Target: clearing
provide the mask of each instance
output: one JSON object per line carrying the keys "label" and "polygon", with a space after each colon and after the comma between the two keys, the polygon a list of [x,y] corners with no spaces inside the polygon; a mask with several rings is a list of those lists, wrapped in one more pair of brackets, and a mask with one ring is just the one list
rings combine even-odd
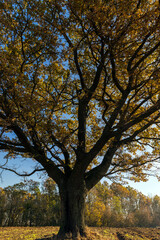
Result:
{"label": "clearing", "polygon": [[[99,227],[101,228],[93,227],[89,227],[90,235],[89,239],[92,240],[160,240],[160,229],[154,228],[115,228]],[[57,234],[59,228],[57,227],[0,227],[0,240],[52,240],[53,238],[53,234]]]}

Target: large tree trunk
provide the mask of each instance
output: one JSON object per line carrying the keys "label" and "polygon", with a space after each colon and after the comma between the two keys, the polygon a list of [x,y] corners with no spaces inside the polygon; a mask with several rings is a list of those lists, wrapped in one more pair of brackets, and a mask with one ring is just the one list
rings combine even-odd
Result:
{"label": "large tree trunk", "polygon": [[73,180],[67,182],[61,189],[60,187],[61,207],[61,224],[57,239],[66,239],[70,238],[75,239],[80,239],[80,237],[82,237],[86,236],[85,225],[84,216],[85,204],[85,200],[87,192],[86,190],[85,183],[84,181],[80,180],[77,183],[77,178],[74,182]]}

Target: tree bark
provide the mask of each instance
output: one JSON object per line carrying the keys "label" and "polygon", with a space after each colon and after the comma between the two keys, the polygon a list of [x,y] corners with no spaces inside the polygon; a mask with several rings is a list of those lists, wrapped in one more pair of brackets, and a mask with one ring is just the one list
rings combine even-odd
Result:
{"label": "tree bark", "polygon": [[[60,190],[61,206],[61,224],[59,232],[57,236],[57,239],[69,239],[67,238],[75,239],[79,239],[86,236],[85,225],[84,216],[85,204],[85,200],[87,193],[85,183],[85,181],[75,179],[75,182],[73,179],[71,180],[64,184],[66,185],[58,189]],[[78,180],[79,182],[76,181]]]}

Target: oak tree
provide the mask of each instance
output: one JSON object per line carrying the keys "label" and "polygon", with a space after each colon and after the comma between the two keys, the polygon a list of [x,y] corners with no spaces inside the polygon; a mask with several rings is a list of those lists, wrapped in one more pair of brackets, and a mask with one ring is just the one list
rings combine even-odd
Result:
{"label": "oak tree", "polygon": [[[38,171],[44,171],[58,184],[61,200],[61,224],[58,238],[63,239],[70,234],[75,238],[86,235],[84,220],[85,199],[89,190],[104,177],[121,178],[126,171],[131,180],[146,180],[146,173],[159,158],[159,152],[160,86],[160,9],[158,0],[88,0],[2,0],[0,4],[1,14],[0,29],[0,131],[0,150],[7,152],[7,160],[5,165],[1,164],[2,169],[10,170],[22,176],[28,173],[20,173],[10,167],[9,160],[19,155],[26,158],[31,158],[38,164],[30,175]],[[147,153],[147,146],[151,148]]]}

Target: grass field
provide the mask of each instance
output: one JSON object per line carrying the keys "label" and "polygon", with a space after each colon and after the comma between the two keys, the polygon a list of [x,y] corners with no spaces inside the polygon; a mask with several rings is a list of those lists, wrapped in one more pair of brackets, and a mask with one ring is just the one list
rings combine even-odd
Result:
{"label": "grass field", "polygon": [[[90,240],[94,239],[95,240],[160,240],[160,229],[150,228],[89,228],[90,234]],[[0,240],[50,240],[54,239],[51,237],[58,232],[58,227],[5,227],[1,227],[0,230]]]}

